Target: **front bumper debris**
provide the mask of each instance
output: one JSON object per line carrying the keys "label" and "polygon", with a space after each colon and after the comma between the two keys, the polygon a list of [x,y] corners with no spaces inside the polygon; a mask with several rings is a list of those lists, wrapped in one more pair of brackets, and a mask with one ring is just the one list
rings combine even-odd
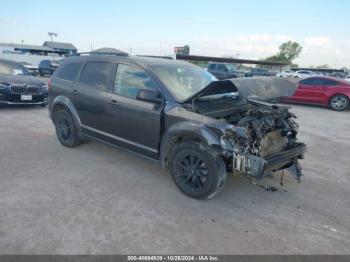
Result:
{"label": "front bumper debris", "polygon": [[275,154],[270,155],[265,158],[260,157],[255,155],[248,154],[242,155],[233,155],[233,170],[240,173],[244,174],[257,179],[261,179],[267,176],[272,172],[278,171],[284,169],[288,169],[289,172],[299,181],[302,175],[300,166],[298,162],[299,159],[303,159],[306,151],[306,145],[302,143],[299,143],[294,147],[286,150]]}

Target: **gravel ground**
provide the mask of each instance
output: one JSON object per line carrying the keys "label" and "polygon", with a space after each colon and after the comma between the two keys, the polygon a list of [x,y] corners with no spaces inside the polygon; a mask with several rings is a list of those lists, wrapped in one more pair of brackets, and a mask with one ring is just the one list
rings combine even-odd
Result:
{"label": "gravel ground", "polygon": [[[268,192],[238,176],[230,176],[222,193],[208,201],[200,201],[189,198],[180,193],[165,170],[161,170],[158,164],[127,152],[94,142],[90,142],[73,149],[66,149],[58,143],[46,108],[0,108],[0,254],[170,254],[350,254],[350,173],[349,148],[350,112],[337,113],[324,108],[305,106],[293,106],[293,110],[299,117],[300,139],[308,144],[306,159],[302,163],[305,175],[300,185],[291,177],[285,178],[285,187],[275,192]],[[278,185],[277,177],[263,181],[267,185]]]}

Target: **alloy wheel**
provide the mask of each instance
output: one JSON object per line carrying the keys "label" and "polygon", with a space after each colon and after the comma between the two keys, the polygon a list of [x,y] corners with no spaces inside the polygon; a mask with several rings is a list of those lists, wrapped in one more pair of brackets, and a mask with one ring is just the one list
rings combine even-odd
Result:
{"label": "alloy wheel", "polygon": [[183,157],[179,162],[177,169],[177,180],[181,183],[183,188],[189,190],[200,191],[204,190],[208,184],[209,180],[209,176],[207,168],[204,162],[198,155],[191,154]]}
{"label": "alloy wheel", "polygon": [[57,134],[62,141],[67,142],[69,141],[72,135],[72,128],[69,120],[65,115],[61,115],[58,119],[56,125]]}
{"label": "alloy wheel", "polygon": [[332,99],[331,104],[332,108],[338,111],[340,111],[344,110],[347,106],[348,102],[346,98],[343,96],[336,96]]}

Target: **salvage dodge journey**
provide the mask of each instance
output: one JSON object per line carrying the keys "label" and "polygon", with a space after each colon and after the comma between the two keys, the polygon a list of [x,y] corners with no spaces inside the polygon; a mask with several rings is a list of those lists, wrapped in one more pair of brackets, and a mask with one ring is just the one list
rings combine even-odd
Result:
{"label": "salvage dodge journey", "polygon": [[299,180],[302,174],[298,160],[303,158],[306,150],[306,145],[297,141],[297,125],[294,114],[290,112],[288,107],[268,103],[272,97],[292,96],[298,86],[285,79],[267,77],[243,79],[235,79],[219,81],[207,71],[188,63],[159,58],[129,56],[125,54],[117,55],[100,55],[96,54],[71,57],[64,60],[54,74],[49,84],[49,110],[60,143],[67,147],[75,147],[87,139],[94,139],[111,145],[118,146],[159,161],[162,167],[169,169],[176,186],[185,194],[194,198],[208,199],[221,191],[224,186],[227,172],[239,173],[251,179],[261,179],[277,171],[286,169]]}

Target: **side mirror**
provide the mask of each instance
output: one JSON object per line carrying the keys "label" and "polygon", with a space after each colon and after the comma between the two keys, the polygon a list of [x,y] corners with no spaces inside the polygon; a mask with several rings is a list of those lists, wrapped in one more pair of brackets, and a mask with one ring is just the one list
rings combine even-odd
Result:
{"label": "side mirror", "polygon": [[163,102],[163,98],[162,100],[160,92],[154,90],[142,89],[138,91],[136,98],[138,100],[155,103],[157,104],[161,104]]}

